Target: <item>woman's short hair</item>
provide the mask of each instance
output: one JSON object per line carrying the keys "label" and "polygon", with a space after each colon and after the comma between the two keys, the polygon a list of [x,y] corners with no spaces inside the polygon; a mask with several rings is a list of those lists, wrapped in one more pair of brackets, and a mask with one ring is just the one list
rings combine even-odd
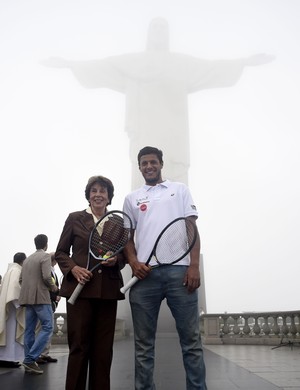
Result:
{"label": "woman's short hair", "polygon": [[90,195],[90,191],[92,186],[96,183],[107,189],[109,201],[108,205],[109,204],[111,204],[112,199],[114,195],[114,187],[111,181],[107,178],[103,176],[93,176],[89,178],[89,179],[85,189],[85,196],[88,201],[89,201]]}

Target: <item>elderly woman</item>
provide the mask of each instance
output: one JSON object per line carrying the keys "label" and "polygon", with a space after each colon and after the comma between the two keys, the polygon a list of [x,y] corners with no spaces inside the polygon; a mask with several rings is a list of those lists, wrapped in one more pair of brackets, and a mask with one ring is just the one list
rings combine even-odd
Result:
{"label": "elderly woman", "polygon": [[124,295],[119,292],[123,284],[122,276],[120,270],[124,265],[123,255],[119,254],[103,263],[102,267],[93,273],[86,269],[88,257],[88,248],[89,236],[95,224],[107,211],[107,206],[111,203],[114,193],[114,188],[112,183],[109,179],[102,176],[93,176],[88,181],[85,191],[85,196],[89,203],[87,209],[69,214],[64,226],[56,251],[55,258],[64,276],[60,292],[61,296],[69,298],[78,283],[86,283],[84,288],[74,305],[67,303],[67,316],[69,355],[66,379],[66,390],[85,390],[88,371],[89,390],[110,390],[110,371],[112,360],[114,335],[118,300],[124,299]]}

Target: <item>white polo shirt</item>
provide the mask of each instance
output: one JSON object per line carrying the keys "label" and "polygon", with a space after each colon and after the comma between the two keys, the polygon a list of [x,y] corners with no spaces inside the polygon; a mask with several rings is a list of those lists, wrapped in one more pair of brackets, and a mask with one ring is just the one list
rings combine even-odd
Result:
{"label": "white polo shirt", "polygon": [[[167,180],[154,186],[145,185],[126,196],[123,209],[127,214],[131,217],[135,231],[135,245],[137,252],[137,257],[140,262],[146,262],[153,248],[155,242],[162,229],[170,222],[179,217],[199,216],[188,188],[184,183],[172,182]],[[180,265],[189,265],[189,255],[175,264]],[[150,265],[157,264],[151,260]]]}

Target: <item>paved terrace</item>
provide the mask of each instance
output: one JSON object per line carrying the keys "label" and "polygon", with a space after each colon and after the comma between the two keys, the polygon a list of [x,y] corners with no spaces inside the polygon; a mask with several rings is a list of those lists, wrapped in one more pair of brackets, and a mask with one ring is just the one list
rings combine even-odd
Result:
{"label": "paved terrace", "polygon": [[[205,345],[204,353],[207,370],[207,380],[208,390],[276,390],[280,389],[287,390],[300,390],[300,349],[297,344],[288,344],[279,348],[263,345]],[[0,390],[63,390],[68,352],[66,344],[54,344],[52,348],[51,355],[58,358],[58,362],[43,365],[44,375],[37,375],[25,374],[24,368],[8,369],[0,368]],[[155,374],[157,390],[185,390],[185,377],[182,365],[180,349],[176,334],[163,335],[158,335],[156,346],[156,367]],[[114,349],[114,357],[111,376],[111,390],[134,390],[133,341],[131,337],[116,338]]]}

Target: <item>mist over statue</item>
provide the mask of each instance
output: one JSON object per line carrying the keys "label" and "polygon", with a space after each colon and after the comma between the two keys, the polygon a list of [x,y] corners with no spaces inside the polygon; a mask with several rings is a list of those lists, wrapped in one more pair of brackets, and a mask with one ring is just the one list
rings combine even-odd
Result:
{"label": "mist over statue", "polygon": [[[266,54],[258,54],[245,58],[225,60],[212,60],[199,58],[179,53],[171,52],[169,48],[169,29],[168,22],[161,18],[155,18],[150,22],[146,48],[144,52],[124,54],[95,60],[75,61],[54,57],[42,62],[45,66],[60,68],[69,68],[83,87],[90,88],[108,88],[124,94],[126,98],[126,107],[125,130],[128,134],[130,142],[130,156],[134,173],[136,167],[136,152],[146,145],[155,145],[165,151],[165,166],[164,173],[165,177],[188,184],[188,170],[190,165],[188,115],[188,95],[204,89],[232,87],[239,79],[245,67],[262,65],[272,61],[274,57]],[[137,188],[139,176],[132,174],[132,188]]]}

